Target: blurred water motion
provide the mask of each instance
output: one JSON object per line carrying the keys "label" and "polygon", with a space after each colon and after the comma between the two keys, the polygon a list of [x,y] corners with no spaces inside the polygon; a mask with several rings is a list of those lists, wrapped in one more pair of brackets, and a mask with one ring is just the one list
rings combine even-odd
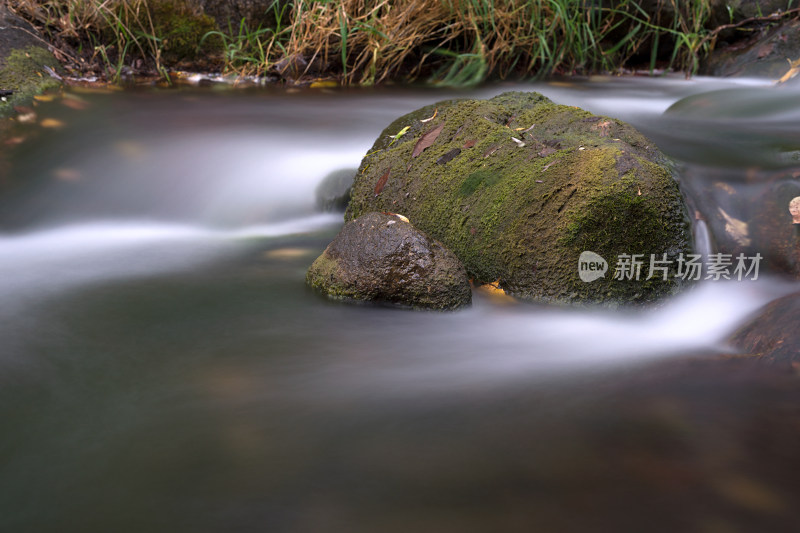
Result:
{"label": "blurred water motion", "polygon": [[796,283],[764,275],[756,282],[703,283],[663,306],[643,312],[563,309],[532,305],[501,305],[478,293],[473,308],[458,313],[414,313],[386,307],[332,303],[304,288],[305,269],[340,227],[341,217],[314,211],[314,188],[326,173],[356,165],[382,128],[404,112],[452,96],[487,96],[511,89],[539,90],[559,102],[630,120],[680,161],[683,188],[698,219],[698,252],[770,249],[774,259],[788,254],[766,237],[764,218],[794,185],[795,103],[770,88],[708,80],[598,79],[588,83],[496,86],[473,92],[400,91],[303,94],[152,92],[83,96],[89,109],[78,111],[51,103],[37,107],[39,114],[65,123],[14,149],[0,199],[0,479],[0,529],[18,532],[283,532],[597,531],[698,532],[794,531],[799,516],[791,504],[800,494],[796,445],[800,429],[800,394],[795,375],[757,365],[755,359],[719,359],[727,335],[758,306],[797,289]]}

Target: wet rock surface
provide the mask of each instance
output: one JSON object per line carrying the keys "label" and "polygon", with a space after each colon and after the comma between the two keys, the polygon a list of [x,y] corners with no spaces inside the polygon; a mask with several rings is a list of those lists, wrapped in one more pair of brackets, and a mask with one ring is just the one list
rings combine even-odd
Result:
{"label": "wet rock surface", "polygon": [[350,192],[354,178],[357,172],[356,168],[348,168],[334,171],[327,175],[317,187],[315,191],[315,196],[316,204],[318,209],[325,212],[344,211],[350,199]]}
{"label": "wet rock surface", "polygon": [[429,237],[398,216],[372,212],[347,223],[323,253],[311,266],[307,274],[307,284],[331,297],[394,303],[419,308],[452,309],[467,305],[471,302],[471,291],[465,269],[456,256],[437,241]]}
{"label": "wet rock surface", "polygon": [[756,313],[754,317],[737,331],[731,338],[731,343],[746,353],[756,355],[769,362],[781,365],[800,365],[800,293],[795,293],[779,299],[769,304]]}
{"label": "wet rock surface", "polygon": [[[676,258],[691,249],[689,221],[671,164],[644,136],[626,123],[569,106],[557,105],[538,93],[506,93],[489,100],[456,100],[439,102],[399,118],[384,130],[363,160],[354,184],[345,220],[352,220],[370,211],[403,212],[421,229],[455,252],[476,282],[497,282],[506,292],[524,299],[553,302],[618,304],[651,302],[680,289],[681,281],[673,275]],[[579,278],[579,257],[587,249],[603,257],[609,263],[606,275],[588,283]],[[638,279],[614,279],[615,265],[620,254],[640,254],[644,262]],[[673,264],[665,279],[661,272],[647,280],[650,255]]]}
{"label": "wet rock surface", "polygon": [[716,47],[705,62],[702,72],[707,75],[723,77],[757,77],[778,80],[787,74],[792,66],[789,62],[800,59],[800,20],[790,20],[773,26],[766,26],[746,40],[733,42],[729,45],[722,44]]}

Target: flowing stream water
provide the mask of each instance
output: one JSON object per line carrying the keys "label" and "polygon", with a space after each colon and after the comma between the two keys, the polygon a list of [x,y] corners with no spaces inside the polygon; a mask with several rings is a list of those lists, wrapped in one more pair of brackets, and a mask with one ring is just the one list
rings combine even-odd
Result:
{"label": "flowing stream water", "polygon": [[[77,111],[54,102],[38,105],[37,113],[65,124],[15,148],[7,159],[0,208],[0,528],[10,532],[445,532],[530,531],[555,532],[717,532],[794,531],[798,517],[800,418],[796,378],[712,363],[729,349],[724,340],[753,310],[799,286],[764,274],[756,281],[704,282],[660,307],[645,311],[582,310],[513,304],[477,293],[470,309],[442,314],[331,302],[305,288],[304,271],[342,226],[342,213],[318,213],[313,190],[328,172],[355,166],[384,126],[405,112],[451,96],[488,97],[506,90],[538,90],[556,101],[630,121],[682,164],[682,185],[692,208],[708,214],[719,202],[707,185],[720,182],[753,199],[768,179],[752,179],[754,169],[775,180],[798,167],[800,93],[755,82],[628,78],[528,85],[499,85],[472,91],[399,90],[305,93],[172,90],[78,95],[89,109]],[[695,226],[698,252],[711,253],[724,230],[701,221]]]}

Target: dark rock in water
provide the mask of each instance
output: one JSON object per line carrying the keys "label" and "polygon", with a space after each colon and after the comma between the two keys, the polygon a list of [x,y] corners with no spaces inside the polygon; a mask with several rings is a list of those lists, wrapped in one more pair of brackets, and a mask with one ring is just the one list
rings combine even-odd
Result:
{"label": "dark rock in water", "polygon": [[781,364],[800,364],[800,293],[795,293],[779,299],[769,304],[756,313],[755,317],[737,331],[731,338],[731,343],[745,352],[759,356],[770,362]]}
{"label": "dark rock in water", "polygon": [[456,256],[437,241],[429,237],[398,216],[372,212],[347,223],[323,253],[310,267],[306,278],[309,285],[333,297],[396,303],[418,308],[452,309],[467,305],[471,302],[471,291],[465,269]]}
{"label": "dark rock in water", "polygon": [[[800,59],[800,20],[789,20],[775,26],[766,27],[762,32],[757,32],[747,40],[727,46],[717,46],[706,60],[701,72],[709,75],[721,77],[759,77],[777,80],[789,72],[791,65],[786,61]],[[763,13],[767,16],[771,11]]]}
{"label": "dark rock in water", "polygon": [[[678,256],[691,252],[690,222],[669,161],[640,133],[628,124],[569,106],[557,105],[538,93],[506,93],[489,100],[442,101],[399,118],[383,131],[362,161],[345,217],[349,221],[371,211],[389,211],[405,213],[418,228],[439,240],[461,259],[469,275],[479,282],[496,282],[511,295],[529,300],[616,305],[629,302],[650,302],[677,291],[684,282],[675,276]],[[585,250],[600,256],[591,267],[598,269],[605,258],[608,271],[597,275],[579,276],[579,259]],[[623,268],[625,279],[613,279],[620,254],[637,254],[642,262],[637,281],[634,269]],[[654,276],[648,279],[651,255],[669,270],[653,270]],[[391,168],[391,176],[376,195],[376,186]],[[406,133],[390,144],[389,136],[406,128]]]}
{"label": "dark rock in water", "polygon": [[358,170],[354,168],[336,170],[327,175],[317,187],[315,191],[316,204],[318,209],[325,212],[344,211],[349,201],[352,184],[357,171]]}
{"label": "dark rock in water", "polygon": [[752,249],[762,254],[765,272],[776,273],[786,275],[795,279],[800,279],[800,224],[795,223],[789,206],[795,198],[800,197],[800,183],[790,178],[774,184],[759,198],[754,202],[755,210],[750,226],[752,230]]}

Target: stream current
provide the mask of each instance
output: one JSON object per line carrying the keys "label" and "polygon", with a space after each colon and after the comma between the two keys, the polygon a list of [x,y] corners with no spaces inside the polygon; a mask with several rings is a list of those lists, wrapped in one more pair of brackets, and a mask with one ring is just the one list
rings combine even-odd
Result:
{"label": "stream current", "polygon": [[[794,150],[800,148],[800,93],[752,81],[601,79],[584,82],[494,86],[472,91],[395,90],[288,94],[280,92],[148,91],[78,96],[89,108],[79,111],[51,102],[38,105],[36,114],[64,123],[8,155],[0,219],[0,532],[121,532],[491,532],[680,532],[794,531],[798,517],[800,420],[796,378],[711,364],[719,354],[732,353],[724,339],[758,307],[799,287],[764,273],[757,281],[704,282],[657,308],[644,311],[584,310],[517,304],[476,293],[472,308],[448,314],[331,302],[304,287],[305,270],[341,227],[342,214],[317,212],[313,192],[326,173],[356,166],[382,128],[407,111],[450,97],[488,97],[506,90],[538,90],[555,101],[631,122],[682,164],[682,186],[694,210],[716,209],[706,181],[723,182],[757,198],[753,169],[773,178],[799,167]],[[713,252],[717,228],[695,227],[698,252]],[[708,98],[708,113],[681,112],[681,98]]]}

